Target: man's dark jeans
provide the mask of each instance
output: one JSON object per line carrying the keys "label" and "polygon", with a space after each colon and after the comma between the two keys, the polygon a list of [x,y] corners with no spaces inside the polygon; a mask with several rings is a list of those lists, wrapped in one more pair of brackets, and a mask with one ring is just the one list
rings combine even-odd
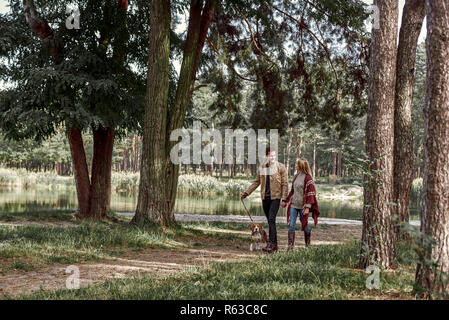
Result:
{"label": "man's dark jeans", "polygon": [[279,210],[280,204],[280,199],[274,199],[272,200],[268,198],[267,198],[262,201],[263,207],[264,212],[267,218],[269,227],[269,242],[273,243],[277,243],[276,221],[276,217]]}

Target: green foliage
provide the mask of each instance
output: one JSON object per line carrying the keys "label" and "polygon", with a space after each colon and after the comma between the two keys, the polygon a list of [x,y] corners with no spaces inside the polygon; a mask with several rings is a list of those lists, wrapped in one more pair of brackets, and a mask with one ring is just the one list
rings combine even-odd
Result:
{"label": "green foliage", "polygon": [[[431,236],[426,234],[416,227],[406,222],[397,223],[397,216],[395,220],[400,229],[401,234],[408,240],[410,248],[415,252],[408,260],[422,269],[430,269],[435,278],[433,281],[441,281],[445,287],[449,284],[449,273],[442,271],[438,263],[434,259],[436,258],[434,253],[435,247],[438,243],[438,240]],[[416,294],[439,299],[449,299],[449,293],[444,291],[442,292],[434,292],[426,288],[421,287],[419,283],[416,282],[414,288]]]}
{"label": "green foliage", "polygon": [[217,8],[217,24],[211,26],[211,43],[215,44],[215,48],[209,48],[205,55],[211,62],[204,65],[199,78],[203,82],[212,83],[216,99],[210,108],[216,118],[222,123],[232,127],[248,125],[258,128],[277,128],[282,135],[288,127],[303,122],[311,126],[320,125],[327,130],[334,129],[341,135],[346,131],[351,116],[362,116],[366,109],[367,54],[367,36],[364,31],[363,21],[369,15],[366,6],[362,1],[344,1],[344,5],[325,0],[299,1],[248,1],[220,2]]}
{"label": "green foliage", "polygon": [[114,172],[112,175],[111,180],[111,184],[115,186],[117,192],[134,192],[138,190],[139,182],[139,174],[137,173],[132,173]]}
{"label": "green foliage", "polygon": [[[25,20],[21,1],[9,0],[11,10],[0,18],[5,22],[2,26],[9,37],[2,39],[4,55],[8,58],[8,65],[2,59],[1,64],[8,69],[6,73],[0,73],[0,80],[6,81],[9,85],[0,98],[0,122],[3,134],[9,138],[21,139],[28,138],[43,139],[53,135],[60,125],[74,126],[82,129],[100,125],[117,127],[119,135],[123,129],[137,129],[141,118],[144,103],[148,29],[143,21],[148,20],[149,14],[147,1],[132,1],[127,15],[118,7],[116,2],[102,1],[76,1],[82,18],[80,29],[67,29],[65,25],[66,15],[66,3],[52,0],[39,1],[37,11],[53,28],[54,41],[43,41],[30,29]],[[53,43],[60,43],[63,48],[63,61],[55,65],[51,55]],[[129,36],[131,29],[134,36]]]}

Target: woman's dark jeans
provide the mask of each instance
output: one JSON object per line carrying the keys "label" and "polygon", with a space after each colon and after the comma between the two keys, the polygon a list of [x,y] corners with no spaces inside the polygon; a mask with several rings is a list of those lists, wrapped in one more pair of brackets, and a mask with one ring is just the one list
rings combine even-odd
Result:
{"label": "woman's dark jeans", "polygon": [[262,201],[263,207],[263,209],[268,221],[269,229],[269,242],[273,243],[277,243],[276,221],[276,217],[280,206],[280,199],[265,199]]}

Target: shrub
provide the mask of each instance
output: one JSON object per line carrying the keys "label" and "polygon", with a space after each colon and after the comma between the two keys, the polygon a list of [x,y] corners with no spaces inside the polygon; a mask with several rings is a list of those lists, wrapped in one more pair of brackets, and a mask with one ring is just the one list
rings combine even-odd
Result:
{"label": "shrub", "polygon": [[187,192],[193,194],[218,193],[223,193],[223,188],[222,184],[216,178],[209,176],[205,176],[190,174],[186,174],[188,175],[183,175],[179,176],[178,181],[178,190],[183,192]]}
{"label": "shrub", "polygon": [[134,192],[138,190],[139,183],[140,177],[139,173],[119,172],[113,172],[112,175],[111,180],[111,184],[116,187],[115,188],[117,192]]}

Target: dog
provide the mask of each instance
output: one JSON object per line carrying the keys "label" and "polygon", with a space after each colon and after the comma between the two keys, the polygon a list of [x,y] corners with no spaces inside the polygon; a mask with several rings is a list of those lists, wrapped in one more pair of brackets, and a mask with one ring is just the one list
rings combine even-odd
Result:
{"label": "dog", "polygon": [[261,224],[253,223],[250,228],[252,232],[251,234],[251,238],[250,251],[259,250],[267,244],[267,234],[265,230],[263,228]]}

